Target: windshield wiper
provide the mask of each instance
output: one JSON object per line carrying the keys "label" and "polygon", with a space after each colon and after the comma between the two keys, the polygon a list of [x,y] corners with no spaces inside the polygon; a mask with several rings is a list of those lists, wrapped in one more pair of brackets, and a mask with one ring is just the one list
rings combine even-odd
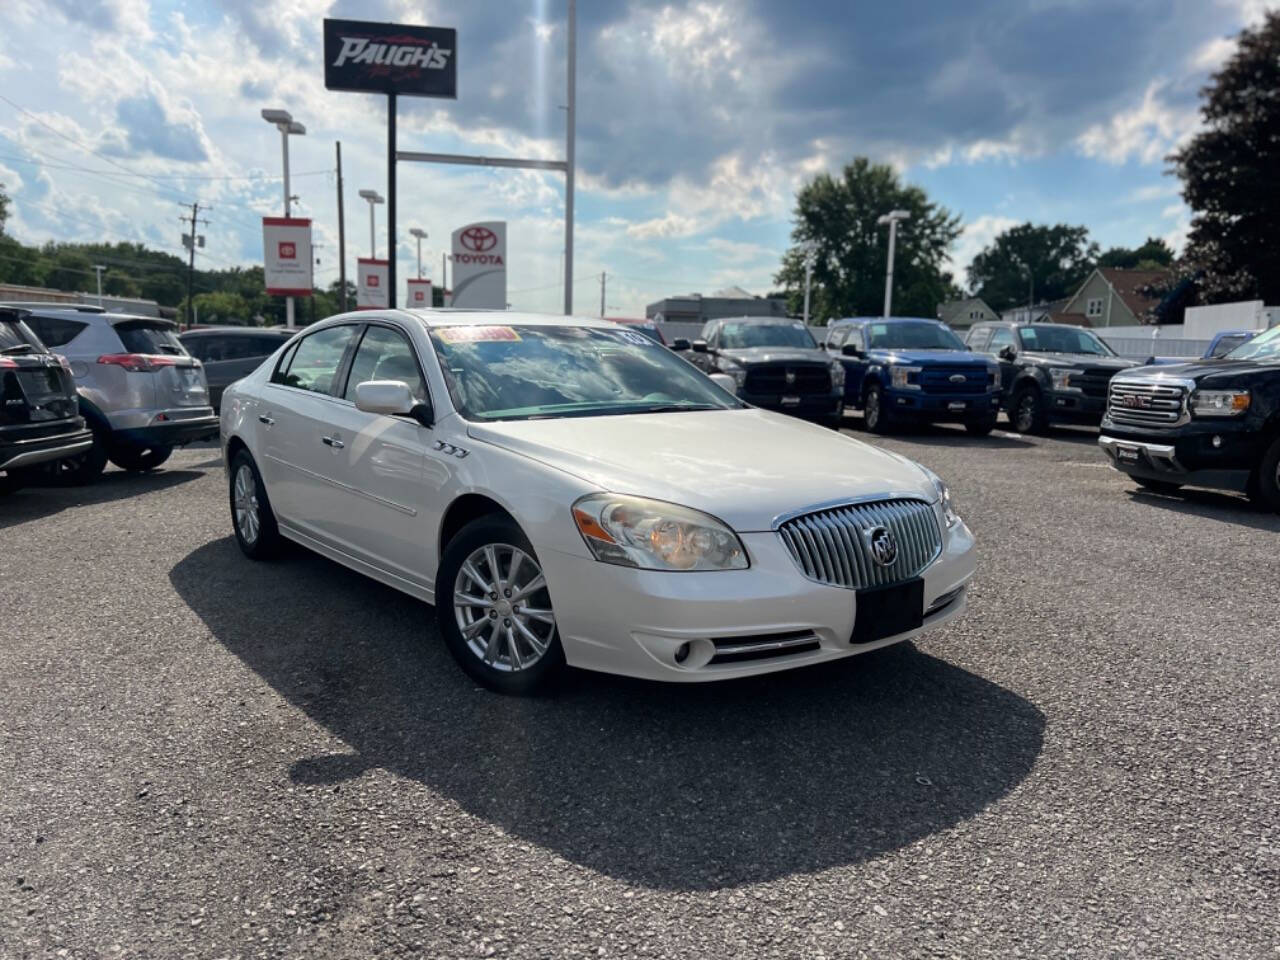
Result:
{"label": "windshield wiper", "polygon": [[630,412],[645,413],[679,412],[684,411],[700,411],[728,409],[719,405],[707,404],[664,404],[644,407]]}
{"label": "windshield wiper", "polygon": [[36,348],[32,345],[27,343],[24,343],[0,349],[0,354],[8,355],[12,354],[27,353],[35,352]]}

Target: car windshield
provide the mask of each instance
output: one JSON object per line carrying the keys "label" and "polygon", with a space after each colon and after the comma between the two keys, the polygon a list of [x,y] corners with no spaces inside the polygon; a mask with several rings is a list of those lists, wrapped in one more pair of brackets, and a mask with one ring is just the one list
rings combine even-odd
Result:
{"label": "car windshield", "polygon": [[431,339],[441,363],[455,408],[465,418],[479,420],[530,419],[737,408],[742,405],[682,358],[636,331],[566,325],[439,326],[431,331]]}
{"label": "car windshield", "polygon": [[1280,326],[1277,326],[1241,345],[1226,355],[1226,359],[1235,360],[1267,360],[1280,358]]}
{"label": "car windshield", "polygon": [[802,322],[769,324],[757,323],[727,323],[721,328],[719,344],[720,349],[742,349],[760,347],[784,347],[808,349],[817,349],[817,344]]}
{"label": "car windshield", "polygon": [[1117,355],[1099,339],[1085,330],[1071,327],[1046,325],[1031,325],[1020,329],[1019,333],[1024,349],[1034,351],[1105,356]]}
{"label": "car windshield", "polygon": [[867,326],[870,349],[917,349],[966,350],[965,346],[953,332],[937,323],[923,321],[915,322],[872,323]]}

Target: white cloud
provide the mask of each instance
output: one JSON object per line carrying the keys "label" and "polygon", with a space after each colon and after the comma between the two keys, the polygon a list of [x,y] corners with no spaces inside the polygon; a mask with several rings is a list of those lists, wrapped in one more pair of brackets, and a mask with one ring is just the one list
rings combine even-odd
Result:
{"label": "white cloud", "polygon": [[970,222],[963,225],[963,231],[950,252],[950,266],[958,283],[963,286],[967,283],[966,277],[967,269],[974,258],[1000,234],[1022,222],[1013,218],[991,214],[985,214]]}
{"label": "white cloud", "polygon": [[1214,71],[1224,64],[1229,57],[1235,52],[1237,44],[1234,39],[1226,37],[1217,37],[1209,40],[1193,52],[1188,61],[1189,68],[1198,71]]}
{"label": "white cloud", "polygon": [[1167,85],[1167,81],[1157,80],[1149,84],[1139,105],[1115,114],[1109,121],[1091,126],[1076,139],[1076,146],[1083,155],[1119,165],[1133,157],[1145,164],[1158,163],[1194,131],[1199,121],[1195,107],[1173,107],[1162,100],[1161,92]]}
{"label": "white cloud", "polygon": [[1144,203],[1178,195],[1180,187],[1176,181],[1168,181],[1137,188],[1129,194],[1126,200],[1133,203]]}

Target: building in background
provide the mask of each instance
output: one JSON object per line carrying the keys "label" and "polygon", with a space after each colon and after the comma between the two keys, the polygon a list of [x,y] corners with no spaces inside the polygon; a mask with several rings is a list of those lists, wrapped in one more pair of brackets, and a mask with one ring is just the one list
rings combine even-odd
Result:
{"label": "building in background", "polygon": [[1000,319],[1000,315],[978,296],[950,301],[939,304],[937,308],[937,318],[955,330],[966,330],[975,323]]}
{"label": "building in background", "polygon": [[[1052,320],[1096,328],[1152,324],[1156,322],[1155,311],[1163,299],[1160,295],[1152,296],[1142,291],[1154,284],[1166,283],[1171,275],[1170,271],[1112,268],[1096,268]],[[1170,324],[1181,324],[1182,318],[1180,309],[1175,315],[1166,317],[1163,322]]]}
{"label": "building in background", "polygon": [[755,296],[737,286],[717,291],[707,297],[699,293],[669,297],[646,306],[645,314],[647,318],[659,323],[701,324],[712,319],[749,316],[788,317],[785,298]]}
{"label": "building in background", "polygon": [[9,284],[0,284],[0,301],[80,304],[99,305],[110,311],[143,316],[158,317],[162,316],[173,318],[177,312],[171,308],[161,308],[156,301],[137,298],[118,297],[104,294],[100,301],[96,294],[64,291],[56,289]]}

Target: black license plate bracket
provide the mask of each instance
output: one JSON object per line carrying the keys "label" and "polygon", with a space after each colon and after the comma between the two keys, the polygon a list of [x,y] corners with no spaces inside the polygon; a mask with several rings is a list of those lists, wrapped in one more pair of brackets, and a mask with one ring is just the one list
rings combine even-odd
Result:
{"label": "black license plate bracket", "polygon": [[856,614],[851,643],[855,645],[872,642],[920,628],[923,623],[923,580],[917,577],[903,582],[858,590],[856,594]]}

